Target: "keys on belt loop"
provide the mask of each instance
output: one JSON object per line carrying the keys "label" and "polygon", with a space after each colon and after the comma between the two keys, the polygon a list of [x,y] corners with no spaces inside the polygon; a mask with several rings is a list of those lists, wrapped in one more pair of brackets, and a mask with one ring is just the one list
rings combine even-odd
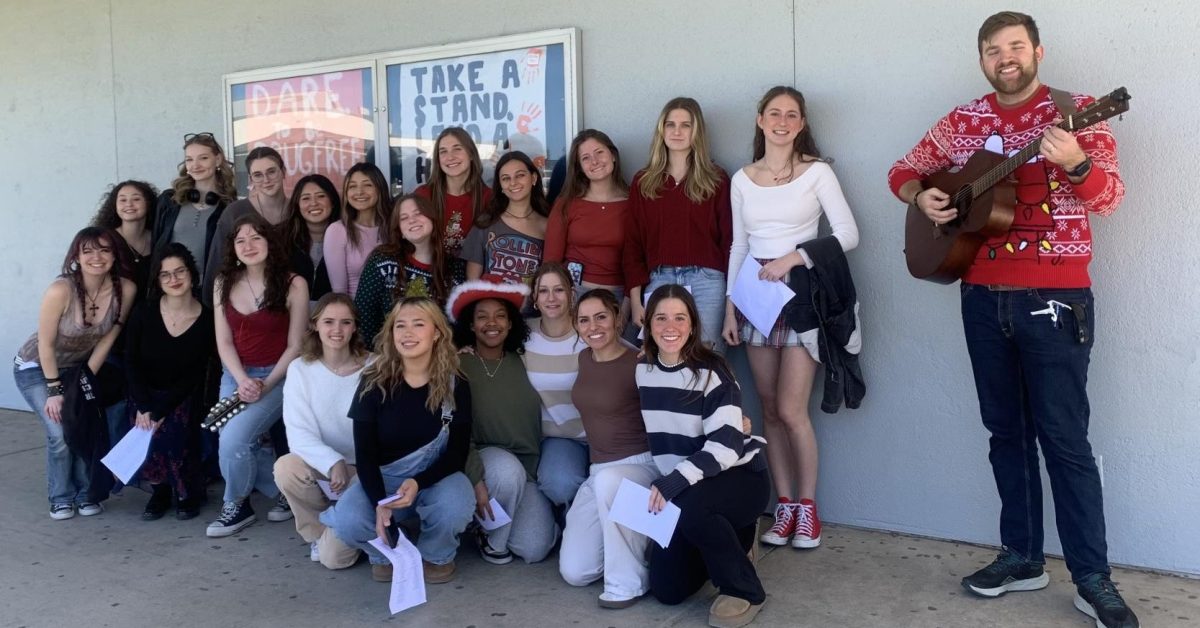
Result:
{"label": "keys on belt loop", "polygon": [[1049,315],[1052,324],[1057,328],[1061,327],[1060,318],[1060,309],[1065,308],[1070,309],[1070,305],[1054,300],[1048,300],[1046,309],[1031,311],[1030,316]]}

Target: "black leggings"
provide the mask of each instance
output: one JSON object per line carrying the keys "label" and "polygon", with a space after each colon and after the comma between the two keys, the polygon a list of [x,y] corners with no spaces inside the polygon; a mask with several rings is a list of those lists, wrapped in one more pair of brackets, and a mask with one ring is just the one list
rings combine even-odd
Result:
{"label": "black leggings", "polygon": [[765,602],[765,591],[747,554],[755,542],[756,523],[769,498],[770,489],[766,470],[751,471],[741,467],[736,467],[700,481],[679,494],[673,501],[682,510],[679,522],[668,548],[664,549],[653,543],[649,567],[650,592],[661,603],[671,605],[683,602],[711,579],[721,594],[746,600],[754,605]]}

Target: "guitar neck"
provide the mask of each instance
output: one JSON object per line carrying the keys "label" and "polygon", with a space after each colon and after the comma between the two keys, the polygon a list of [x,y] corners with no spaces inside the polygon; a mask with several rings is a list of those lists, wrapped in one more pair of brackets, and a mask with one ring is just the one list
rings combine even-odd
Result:
{"label": "guitar neck", "polygon": [[[1018,167],[1027,162],[1040,151],[1043,138],[1039,137],[1006,160],[998,164],[978,179],[972,183],[972,192],[973,198],[979,196],[998,183],[1011,175]],[[1056,126],[1063,129],[1067,129],[1067,121]]]}

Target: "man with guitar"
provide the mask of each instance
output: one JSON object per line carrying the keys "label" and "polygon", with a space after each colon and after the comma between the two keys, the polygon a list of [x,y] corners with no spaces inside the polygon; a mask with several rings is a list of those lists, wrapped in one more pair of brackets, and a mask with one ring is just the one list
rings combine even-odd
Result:
{"label": "man with guitar", "polygon": [[[1088,216],[1112,214],[1124,196],[1113,135],[1104,121],[1072,134],[1074,113],[1087,118],[1093,98],[1051,90],[1037,79],[1044,53],[1033,18],[1024,14],[1004,11],[988,18],[978,32],[979,65],[995,92],[955,109],[942,119],[889,171],[889,185],[898,198],[910,204],[909,235],[927,237],[931,248],[945,246],[967,254],[961,285],[962,317],[984,425],[991,432],[989,455],[1002,505],[1000,526],[1003,550],[994,562],[961,581],[970,592],[986,597],[1045,588],[1050,580],[1044,571],[1042,499],[1037,445],[1045,456],[1063,552],[1077,590],[1075,606],[1105,628],[1138,627],[1138,620],[1110,580],[1100,477],[1087,436],[1089,416],[1086,380],[1095,323],[1088,271],[1092,244]],[[938,189],[938,172],[978,159],[996,162],[1028,146],[1007,171],[997,165],[977,180]],[[947,244],[970,224],[985,224],[993,204],[1008,211],[1003,221],[983,230],[971,246]],[[919,238],[907,237],[907,253],[913,275],[931,278],[916,271]],[[1120,89],[1112,95],[1122,106],[1128,96]]]}

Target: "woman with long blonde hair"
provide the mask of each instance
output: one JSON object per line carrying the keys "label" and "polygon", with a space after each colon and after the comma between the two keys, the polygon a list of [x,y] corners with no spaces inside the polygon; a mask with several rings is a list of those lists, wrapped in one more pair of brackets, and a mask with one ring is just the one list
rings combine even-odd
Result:
{"label": "woman with long blonde hair", "polygon": [[711,159],[706,125],[700,105],[693,98],[677,97],[666,103],[659,116],[651,144],[649,164],[636,174],[631,185],[623,260],[626,286],[629,292],[634,323],[640,326],[644,323],[643,297],[661,285],[676,284],[688,287],[698,306],[704,332],[703,342],[719,352],[723,350],[720,334],[724,314],[725,274],[732,237],[729,177]]}
{"label": "woman with long blonde hair", "polygon": [[470,446],[472,411],[470,387],[459,375],[459,362],[450,327],[436,302],[426,297],[408,297],[398,302],[387,316],[378,345],[378,357],[365,369],[348,414],[352,420],[358,482],[351,485],[334,506],[319,517],[345,544],[365,550],[372,565],[372,576],[376,581],[390,582],[393,568],[368,541],[386,536],[394,521],[415,516],[420,520],[420,535],[415,547],[421,552],[425,581],[433,584],[453,580],[458,538],[471,519],[475,504],[474,492],[463,471]]}
{"label": "woman with long blonde hair", "polygon": [[[184,136],[184,160],[179,166],[179,175],[158,198],[153,225],[153,251],[162,250],[168,242],[178,242],[184,245],[195,258],[199,269],[203,272],[208,267],[207,258],[217,231],[217,226],[226,206],[238,198],[233,166],[212,133],[192,133]],[[207,304],[212,304],[212,277],[202,277],[204,289],[200,298]]]}
{"label": "woman with long blonde hair", "polygon": [[317,482],[327,482],[330,493],[339,494],[348,488],[355,475],[355,454],[351,421],[346,416],[370,355],[357,328],[357,313],[352,300],[343,293],[329,293],[320,298],[311,315],[302,343],[302,353],[288,368],[284,386],[283,411],[290,451],[275,462],[274,472],[277,486],[286,497],[294,515],[297,532],[310,544],[310,558],[332,569],[348,567],[356,561],[359,551],[339,541],[330,529],[319,522],[318,516],[332,504]]}

